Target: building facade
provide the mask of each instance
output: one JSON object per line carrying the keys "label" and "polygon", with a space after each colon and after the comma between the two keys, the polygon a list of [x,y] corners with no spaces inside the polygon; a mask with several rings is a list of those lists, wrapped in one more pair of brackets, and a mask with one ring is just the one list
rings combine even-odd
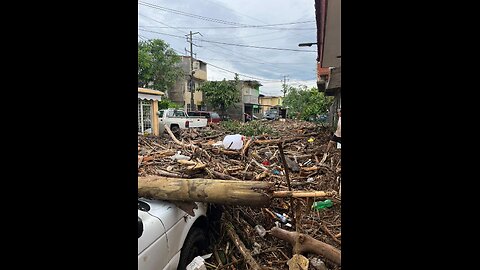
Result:
{"label": "building facade", "polygon": [[[183,77],[176,82],[174,87],[167,92],[167,97],[169,99],[185,109],[187,111],[192,110],[191,101],[191,93],[189,85],[190,80],[191,61],[190,63],[191,57],[189,56],[182,56],[182,61],[179,63],[186,76]],[[203,83],[207,81],[207,64],[200,60],[193,58],[193,72],[194,106],[193,110],[200,110],[205,109],[203,94],[202,92],[197,90]]]}
{"label": "building facade", "polygon": [[257,117],[261,118],[262,116],[260,109],[259,98],[260,86],[263,86],[258,81],[254,80],[240,80],[238,88],[239,92],[240,101],[232,106],[226,110],[227,115],[229,115],[231,119],[242,121],[246,121],[245,120],[244,114],[254,115]]}
{"label": "building facade", "polygon": [[260,95],[259,98],[260,110],[260,114],[263,116],[267,110],[273,107],[278,106],[282,106],[283,104],[283,97],[281,96],[268,96]]}

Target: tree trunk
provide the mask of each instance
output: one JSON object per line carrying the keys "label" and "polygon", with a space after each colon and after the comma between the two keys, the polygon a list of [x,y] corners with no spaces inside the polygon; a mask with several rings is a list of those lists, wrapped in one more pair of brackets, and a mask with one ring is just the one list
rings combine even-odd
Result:
{"label": "tree trunk", "polygon": [[[293,246],[297,248],[297,250],[294,250],[294,253],[299,253],[308,252],[316,254],[321,255],[338,265],[341,266],[341,251],[332,246],[315,239],[307,235],[296,232],[291,232],[277,227],[273,227],[269,232],[271,235],[288,242]],[[298,240],[298,244],[296,244]]]}
{"label": "tree trunk", "polygon": [[147,198],[165,200],[199,202],[205,202],[232,205],[240,205],[256,207],[268,206],[273,192],[273,183],[257,181],[243,181],[195,178],[191,179],[173,178],[157,176],[148,176],[146,177],[138,177],[138,196]]}

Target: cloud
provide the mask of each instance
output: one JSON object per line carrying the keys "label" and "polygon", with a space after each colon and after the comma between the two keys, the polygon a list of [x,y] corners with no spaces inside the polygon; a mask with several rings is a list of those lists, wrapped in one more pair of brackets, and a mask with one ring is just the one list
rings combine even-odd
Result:
{"label": "cloud", "polygon": [[[138,34],[147,39],[160,38],[164,40],[179,53],[185,54],[185,48],[190,50],[185,36],[189,31],[202,33],[193,35],[194,46],[193,50],[197,58],[207,63],[208,80],[233,79],[233,71],[241,74],[239,79],[252,79],[242,75],[261,79],[262,86],[260,91],[274,95],[283,95],[281,86],[284,76],[288,76],[289,84],[301,82],[310,87],[315,86],[316,74],[316,52],[305,52],[274,50],[251,48],[206,42],[211,41],[233,44],[262,47],[285,48],[294,50],[315,51],[317,47],[298,47],[299,42],[316,42],[315,8],[313,0],[298,0],[294,1],[280,0],[246,0],[242,1],[216,0],[205,0],[201,1],[185,0],[170,1],[164,0],[142,0],[138,3],[150,3],[156,6],[156,9],[139,4]],[[310,22],[296,24],[272,26],[268,30],[264,27],[232,28],[241,25],[263,25],[280,24],[309,21]],[[208,65],[208,63],[230,71],[230,72]],[[307,30],[292,30],[297,29],[309,29]]]}

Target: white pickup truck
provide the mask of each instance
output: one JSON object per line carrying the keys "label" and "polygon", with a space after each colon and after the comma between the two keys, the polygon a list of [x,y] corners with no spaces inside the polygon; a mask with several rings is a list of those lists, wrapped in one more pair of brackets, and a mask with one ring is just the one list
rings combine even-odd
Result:
{"label": "white pickup truck", "polygon": [[190,116],[182,110],[176,109],[165,109],[158,111],[159,122],[159,126],[160,133],[164,133],[165,129],[165,126],[167,126],[171,129],[174,134],[178,134],[179,130],[181,129],[206,127],[207,125],[208,119],[202,116],[198,117]]}

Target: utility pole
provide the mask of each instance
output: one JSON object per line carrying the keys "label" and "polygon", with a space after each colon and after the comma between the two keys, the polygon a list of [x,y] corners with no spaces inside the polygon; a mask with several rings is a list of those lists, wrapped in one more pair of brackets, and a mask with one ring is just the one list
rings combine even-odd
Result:
{"label": "utility pole", "polygon": [[288,77],[288,75],[284,75],[283,84],[283,91],[284,97],[286,96],[287,88],[286,81],[286,77]]}
{"label": "utility pole", "polygon": [[193,111],[195,110],[194,97],[195,88],[194,77],[193,62],[193,45],[197,46],[193,43],[193,36],[194,34],[198,34],[202,35],[201,34],[200,32],[191,33],[193,32],[191,30],[188,36],[187,35],[187,40],[190,44],[190,64],[189,81],[188,83],[189,89],[191,96],[190,106],[190,110]]}

